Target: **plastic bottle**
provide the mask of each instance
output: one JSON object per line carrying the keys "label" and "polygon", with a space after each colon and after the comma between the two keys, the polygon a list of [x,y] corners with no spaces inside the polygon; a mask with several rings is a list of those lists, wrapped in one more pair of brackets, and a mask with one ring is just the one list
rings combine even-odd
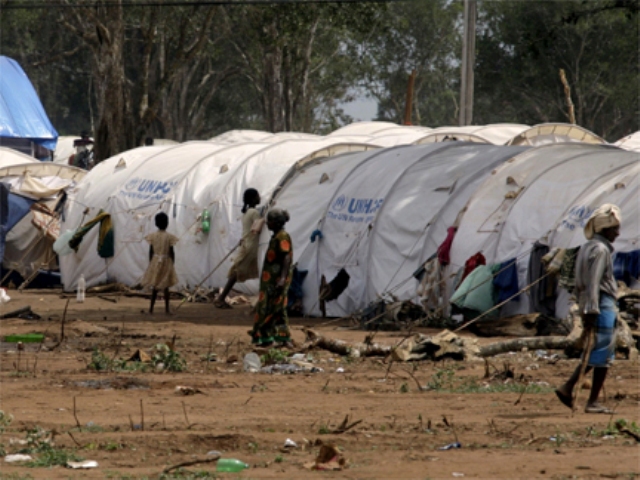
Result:
{"label": "plastic bottle", "polygon": [[207,209],[204,209],[201,216],[201,220],[202,230],[204,233],[208,233],[210,230],[210,215]]}
{"label": "plastic bottle", "polygon": [[82,273],[78,281],[77,290],[77,302],[82,304],[85,300],[85,294],[86,282],[83,274]]}
{"label": "plastic bottle", "polygon": [[216,472],[239,472],[245,469],[249,468],[249,465],[237,459],[222,458],[217,461],[217,465]]}
{"label": "plastic bottle", "polygon": [[262,366],[261,360],[259,356],[254,352],[250,352],[245,355],[243,362],[243,368],[245,372],[250,372],[254,373],[259,371]]}

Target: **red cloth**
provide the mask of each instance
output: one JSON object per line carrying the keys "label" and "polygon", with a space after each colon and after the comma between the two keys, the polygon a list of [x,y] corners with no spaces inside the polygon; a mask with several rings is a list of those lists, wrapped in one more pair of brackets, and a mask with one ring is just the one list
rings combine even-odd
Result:
{"label": "red cloth", "polygon": [[450,251],[455,234],[457,230],[457,227],[449,227],[447,230],[447,237],[439,247],[438,246],[437,253],[440,264],[444,267],[450,263]]}
{"label": "red cloth", "polygon": [[486,265],[486,260],[482,253],[478,252],[467,260],[465,263],[465,267],[459,284],[461,284],[464,279],[476,268],[481,265]]}

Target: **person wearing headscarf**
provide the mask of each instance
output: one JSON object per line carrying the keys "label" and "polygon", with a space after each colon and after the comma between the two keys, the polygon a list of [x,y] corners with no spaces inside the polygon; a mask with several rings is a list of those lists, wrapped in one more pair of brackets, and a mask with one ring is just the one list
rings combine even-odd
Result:
{"label": "person wearing headscarf", "polygon": [[262,219],[260,213],[256,208],[261,201],[259,193],[256,189],[249,188],[243,193],[242,224],[242,237],[238,254],[234,259],[233,264],[228,273],[226,285],[214,302],[214,306],[218,308],[232,308],[226,301],[226,297],[236,282],[244,282],[250,279],[258,278],[259,274],[258,259],[258,252],[260,229],[253,228],[257,221]]}
{"label": "person wearing headscarf", "polygon": [[[616,339],[615,334],[617,285],[613,273],[612,253],[614,249],[612,244],[619,235],[622,220],[620,209],[613,204],[605,204],[594,211],[588,219],[584,229],[584,234],[588,241],[580,249],[576,260],[575,293],[583,322],[585,336],[594,335],[593,347],[589,355],[586,372],[593,369],[592,388],[584,411],[588,413],[612,413],[609,409],[597,402],[598,398],[605,381],[608,369],[614,357]],[[556,390],[556,395],[564,405],[573,408],[573,390],[580,377],[581,364],[566,382]]]}
{"label": "person wearing headscarf", "polygon": [[288,322],[287,309],[287,294],[292,279],[293,251],[291,239],[288,233],[284,230],[284,226],[289,219],[289,214],[285,210],[273,209],[268,212],[266,219],[267,225],[272,234],[265,256],[260,281],[259,299],[257,304],[253,327],[250,333],[253,345],[268,346],[275,344],[288,347],[292,346]]}

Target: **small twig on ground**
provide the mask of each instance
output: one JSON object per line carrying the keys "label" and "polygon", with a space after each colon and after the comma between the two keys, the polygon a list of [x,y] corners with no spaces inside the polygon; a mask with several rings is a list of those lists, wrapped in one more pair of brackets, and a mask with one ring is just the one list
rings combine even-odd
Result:
{"label": "small twig on ground", "polygon": [[230,347],[232,346],[236,338],[235,336],[226,346],[224,356],[224,358],[228,358],[228,355]]}
{"label": "small twig on ground", "polygon": [[[44,345],[44,340],[39,344],[38,348],[35,353],[34,358],[33,373],[34,379],[36,376],[36,372],[38,360],[38,356],[40,352]],[[47,332],[48,334],[49,327],[45,330],[44,334],[44,338],[46,338]]]}
{"label": "small twig on ground", "polygon": [[205,373],[208,373],[209,366],[210,362],[213,344],[213,336],[214,335],[210,334],[210,338],[209,345],[206,358]]}
{"label": "small twig on ground", "polygon": [[526,384],[523,389],[517,400],[514,403],[514,405],[518,405],[521,401],[524,395],[525,394],[528,387],[528,384]]}
{"label": "small twig on ground", "polygon": [[128,415],[130,423],[131,431],[134,431],[135,430],[133,421],[131,415]]}
{"label": "small twig on ground", "polygon": [[71,433],[72,432],[68,431],[68,434],[76,445],[80,448],[84,448],[83,447],[74,437]]}
{"label": "small twig on ground", "polygon": [[390,373],[391,368],[394,363],[393,360],[391,360],[388,367],[385,375],[384,379],[385,383]]}
{"label": "small twig on ground", "polygon": [[76,421],[76,424],[79,430],[81,430],[81,425],[77,416],[76,409],[76,398],[74,395],[73,400],[73,415]]}
{"label": "small twig on ground", "polygon": [[419,391],[424,391],[425,389],[426,388],[422,386],[419,381],[416,377],[410,370],[411,369],[401,369],[410,375],[411,377],[416,383]]}
{"label": "small twig on ground", "polygon": [[322,388],[321,391],[323,391],[323,392],[327,390],[329,384],[331,379],[329,378],[328,378],[325,384]]}
{"label": "small twig on ground", "polygon": [[187,425],[187,429],[192,429],[190,428],[194,425],[192,424],[191,424],[188,418],[186,407],[184,401],[181,401],[185,418]]}
{"label": "small twig on ground", "polygon": [[247,405],[249,402],[253,397],[250,396],[244,403],[244,405]]}
{"label": "small twig on ground", "polygon": [[217,462],[220,457],[219,455],[215,455],[205,459],[199,459],[183,462],[164,469],[163,472],[165,474],[170,472],[173,470],[183,467],[192,466],[197,464]]}
{"label": "small twig on ground", "polygon": [[112,357],[111,361],[113,362],[117,356],[121,347],[124,335],[125,327],[124,320],[123,320],[120,334],[120,338],[117,345],[113,356]]}
{"label": "small twig on ground", "polygon": [[144,416],[143,401],[144,400],[140,399],[140,403],[141,419],[141,430],[144,431]]}
{"label": "small twig on ground", "polygon": [[620,423],[616,422],[615,426],[619,432],[623,433],[633,438],[638,442],[640,442],[640,435],[621,425]]}
{"label": "small twig on ground", "polygon": [[64,308],[62,317],[61,322],[60,338],[57,344],[56,344],[50,348],[50,352],[57,348],[61,345],[65,338],[65,334],[64,329],[66,316],[68,307],[70,300],[68,298]]}
{"label": "small twig on ground", "polygon": [[344,419],[342,423],[335,429],[330,432],[330,433],[335,434],[340,434],[345,432],[349,430],[355,426],[361,423],[363,420],[358,420],[349,424],[349,415],[347,414]]}
{"label": "small twig on ground", "polygon": [[117,303],[118,301],[118,299],[116,298],[110,298],[102,295],[98,295],[97,298],[113,303]]}

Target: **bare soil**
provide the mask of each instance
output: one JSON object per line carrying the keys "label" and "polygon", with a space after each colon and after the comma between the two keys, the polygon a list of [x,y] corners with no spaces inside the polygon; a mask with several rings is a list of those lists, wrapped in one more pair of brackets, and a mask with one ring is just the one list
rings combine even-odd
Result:
{"label": "bare soil", "polygon": [[[185,303],[174,316],[142,314],[148,307],[147,299],[121,296],[116,303],[90,296],[82,305],[70,299],[65,324],[65,340],[54,350],[61,337],[61,320],[66,301],[58,290],[12,292],[12,301],[1,308],[5,312],[29,305],[41,320],[0,319],[0,335],[37,332],[46,333],[45,345],[25,344],[25,351],[17,352],[16,344],[0,343],[0,408],[15,418],[0,439],[9,454],[21,449],[16,440],[25,439],[28,430],[38,427],[55,432],[55,447],[98,462],[98,469],[74,470],[60,466],[34,467],[0,462],[0,478],[159,478],[165,468],[219,451],[226,457],[242,459],[252,467],[240,473],[215,473],[215,462],[189,466],[166,478],[207,478],[260,479],[381,479],[474,478],[491,479],[640,478],[640,446],[633,438],[613,431],[612,424],[619,419],[639,423],[640,388],[638,364],[619,359],[610,370],[605,392],[607,405],[615,409],[614,415],[573,414],[556,399],[553,391],[577,365],[577,360],[540,358],[530,351],[491,358],[490,373],[511,371],[515,378],[486,379],[484,362],[421,362],[414,364],[390,364],[383,358],[343,358],[325,351],[308,352],[323,372],[288,374],[244,373],[241,358],[252,349],[247,332],[253,322],[247,305],[228,310],[216,310],[211,304]],[[154,345],[171,341],[175,335],[175,349],[187,362],[186,372],[138,371],[101,372],[88,368],[95,348],[112,358],[129,358],[138,349],[151,354]],[[302,326],[311,326],[328,337],[361,342],[369,332],[350,329],[348,324],[317,319],[291,319],[294,340],[303,342]],[[316,458],[321,443],[338,445],[348,465],[341,471],[311,471],[303,466]],[[375,341],[393,346],[405,336],[397,332],[378,332]],[[344,433],[332,433],[348,414],[350,422],[362,421]],[[190,386],[202,392],[186,396],[176,392],[176,386]],[[286,438],[295,441],[299,448],[283,449]],[[461,449],[438,450],[457,440]],[[581,390],[578,401],[584,405],[589,391]],[[479,339],[482,344],[503,339]],[[218,361],[205,361],[214,352]],[[432,387],[424,392],[417,385]]]}

